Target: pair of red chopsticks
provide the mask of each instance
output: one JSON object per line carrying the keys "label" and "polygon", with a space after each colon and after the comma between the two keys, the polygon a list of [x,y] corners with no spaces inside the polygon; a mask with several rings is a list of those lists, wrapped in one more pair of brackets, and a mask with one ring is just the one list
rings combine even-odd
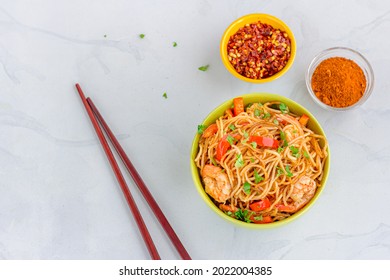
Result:
{"label": "pair of red chopsticks", "polygon": [[153,241],[136,204],[117,163],[105,137],[99,125],[101,125],[130,174],[147,202],[173,244],[176,248],[182,259],[187,260],[191,259],[189,255],[171,226],[151,194],[140,176],[136,170],[107,124],[90,98],[86,98],[79,84],[75,85],[100,141],[121,188],[130,209],[135,219],[141,234],[150,254],[151,258],[158,261],[160,257]]}

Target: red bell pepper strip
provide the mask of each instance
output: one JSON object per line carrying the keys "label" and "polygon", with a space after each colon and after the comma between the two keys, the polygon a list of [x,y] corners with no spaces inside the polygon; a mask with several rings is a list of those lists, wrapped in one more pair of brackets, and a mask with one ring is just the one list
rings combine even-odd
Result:
{"label": "red bell pepper strip", "polygon": [[255,136],[250,136],[248,139],[248,143],[250,143],[254,142],[259,146],[264,147],[277,149],[279,145],[279,141],[275,139],[269,137]]}
{"label": "red bell pepper strip", "polygon": [[[216,158],[219,162],[229,149],[230,149],[231,145],[228,141],[227,138],[229,135],[229,134],[225,134],[218,143],[216,153],[215,159]],[[241,139],[241,135],[237,134],[233,135],[230,135],[232,137],[237,141]]]}
{"label": "red bell pepper strip", "polygon": [[253,211],[258,212],[266,209],[270,207],[270,202],[268,198],[265,198],[265,199],[257,201],[249,205],[250,209]]}

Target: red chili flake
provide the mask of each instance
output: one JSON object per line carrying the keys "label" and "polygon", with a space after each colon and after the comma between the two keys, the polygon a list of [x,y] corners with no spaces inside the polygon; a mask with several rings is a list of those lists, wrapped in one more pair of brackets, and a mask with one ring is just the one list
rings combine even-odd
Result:
{"label": "red chili flake", "polygon": [[263,79],[274,75],[283,69],[289,60],[291,53],[291,42],[286,32],[275,28],[270,25],[260,22],[247,24],[230,37],[227,47],[228,57],[229,61],[238,73],[248,78],[255,79]]}

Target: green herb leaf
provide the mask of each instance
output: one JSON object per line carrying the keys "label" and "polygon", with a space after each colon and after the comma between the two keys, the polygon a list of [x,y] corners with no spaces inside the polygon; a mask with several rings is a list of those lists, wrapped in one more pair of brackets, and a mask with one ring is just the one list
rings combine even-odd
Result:
{"label": "green herb leaf", "polygon": [[249,136],[248,132],[244,131],[243,136],[244,138],[248,138]]}
{"label": "green herb leaf", "polygon": [[293,156],[297,158],[299,157],[299,149],[293,146],[289,146],[289,148],[291,151]]}
{"label": "green herb leaf", "polygon": [[164,94],[162,95],[166,100],[168,97],[166,92],[165,91]]}
{"label": "green herb leaf", "polygon": [[205,65],[198,68],[198,69],[202,71],[207,71],[209,67],[209,65]]}
{"label": "green herb leaf", "polygon": [[310,158],[310,156],[307,152],[306,149],[303,153],[304,157],[308,159]]}
{"label": "green herb leaf", "polygon": [[198,125],[198,131],[197,129],[198,133],[198,134],[202,134],[206,128],[206,126],[202,124],[200,125]]}
{"label": "green herb leaf", "polygon": [[244,164],[245,164],[243,159],[242,158],[242,154],[238,154],[236,157],[235,167],[238,168],[240,168],[244,166]]}
{"label": "green herb leaf", "polygon": [[[213,157],[210,158],[211,163],[215,166],[217,166],[217,163]],[[223,170],[224,170],[224,169],[223,168]]]}
{"label": "green herb leaf", "polygon": [[277,176],[279,176],[285,174],[284,170],[282,168],[278,167],[276,167],[277,171]]}
{"label": "green herb leaf", "polygon": [[263,220],[263,216],[261,215],[257,215],[259,216],[255,216],[253,219],[257,221],[262,221]]}
{"label": "green herb leaf", "polygon": [[226,139],[229,143],[231,145],[233,145],[236,140],[235,138],[230,135],[228,135]]}
{"label": "green herb leaf", "polygon": [[234,213],[235,217],[239,220],[246,221],[244,222],[250,223],[253,221],[249,218],[253,215],[253,212],[246,210],[242,210],[240,209]]}
{"label": "green herb leaf", "polygon": [[260,116],[261,112],[259,109],[255,109],[254,112],[255,117],[256,116]]}
{"label": "green herb leaf", "polygon": [[288,113],[289,111],[289,110],[286,104],[282,103],[280,103],[279,106],[280,111],[283,113]]}
{"label": "green herb leaf", "polygon": [[257,171],[255,169],[254,173],[255,179],[255,183],[257,184],[261,182],[261,181],[265,179],[260,175],[259,175]]}
{"label": "green herb leaf", "polygon": [[279,125],[279,121],[276,119],[274,119],[273,122],[275,125]]}
{"label": "green herb leaf", "polygon": [[254,149],[257,147],[257,143],[256,142],[252,142],[251,144]]}
{"label": "green herb leaf", "polygon": [[289,146],[288,145],[288,141],[287,143],[286,137],[284,131],[280,131],[280,137],[283,142],[282,146],[285,147]]}
{"label": "green herb leaf", "polygon": [[271,117],[271,114],[268,112],[266,112],[265,114],[264,112],[263,119],[267,119]]}
{"label": "green herb leaf", "polygon": [[250,194],[251,190],[251,185],[247,182],[246,181],[243,185],[244,192],[247,194]]}
{"label": "green herb leaf", "polygon": [[145,36],[145,34],[139,34],[139,36],[142,40]]}
{"label": "green herb leaf", "polygon": [[282,147],[278,147],[277,152],[280,153],[285,149]]}
{"label": "green herb leaf", "polygon": [[293,175],[290,170],[290,166],[288,165],[285,166],[285,167],[287,174],[288,177],[292,177]]}
{"label": "green herb leaf", "polygon": [[173,47],[176,47],[177,46],[177,42],[173,42]]}
{"label": "green herb leaf", "polygon": [[256,161],[252,158],[250,158],[251,163],[254,163]]}
{"label": "green herb leaf", "polygon": [[229,129],[233,130],[232,131],[236,129],[237,128],[233,125],[235,124],[231,124],[230,126],[229,124]]}

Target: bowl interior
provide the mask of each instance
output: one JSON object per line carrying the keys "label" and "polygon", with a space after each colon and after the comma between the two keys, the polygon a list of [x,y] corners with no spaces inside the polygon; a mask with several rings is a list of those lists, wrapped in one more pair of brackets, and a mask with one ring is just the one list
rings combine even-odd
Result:
{"label": "bowl interior", "polygon": [[[238,19],[233,22],[225,31],[222,38],[220,45],[220,53],[223,63],[230,73],[231,73],[236,77],[245,81],[253,83],[262,83],[271,81],[276,79],[284,74],[292,65],[294,61],[296,53],[296,43],[295,38],[293,33],[290,29],[284,22],[277,18],[271,15],[265,14],[249,14]],[[287,33],[291,41],[291,54],[289,59],[287,63],[283,69],[274,75],[270,77],[263,79],[251,79],[241,75],[237,73],[235,69],[228,60],[227,45],[231,36],[235,34],[239,29],[247,24],[258,22],[259,21],[268,24]]]}
{"label": "bowl interior", "polygon": [[[334,111],[344,111],[355,108],[361,105],[368,99],[372,92],[374,84],[374,77],[373,70],[370,64],[366,58],[358,52],[354,50],[348,48],[342,47],[336,47],[334,48],[330,48],[323,51],[316,55],[311,62],[306,73],[306,85],[309,92],[315,102],[323,108]],[[356,103],[350,106],[341,108],[329,106],[318,99],[311,87],[311,82],[312,76],[315,70],[320,63],[325,60],[334,57],[343,57],[354,61],[362,70],[366,78],[366,88],[364,93],[361,99]]]}
{"label": "bowl interior", "polygon": [[[324,189],[329,174],[330,162],[330,153],[328,147],[328,156],[326,160],[323,172],[322,187],[317,189],[316,194],[310,202],[298,212],[284,220],[268,224],[256,224],[243,222],[230,217],[221,211],[213,202],[204,190],[199,171],[194,160],[198,152],[198,143],[200,136],[198,133],[193,140],[191,151],[191,170],[193,179],[196,187],[199,193],[204,200],[217,214],[235,224],[241,226],[260,229],[271,228],[285,224],[294,220],[307,211],[315,202]],[[240,95],[243,97],[245,106],[250,103],[260,102],[264,103],[270,101],[279,101],[285,103],[289,108],[291,112],[300,115],[305,114],[309,116],[310,120],[307,126],[317,134],[325,135],[323,129],[313,115],[306,109],[297,103],[283,96],[267,93],[250,93],[252,94]],[[233,102],[232,99],[223,103],[211,112],[205,119],[202,124],[207,126],[216,121],[219,117],[223,115],[226,109],[230,108]]]}

